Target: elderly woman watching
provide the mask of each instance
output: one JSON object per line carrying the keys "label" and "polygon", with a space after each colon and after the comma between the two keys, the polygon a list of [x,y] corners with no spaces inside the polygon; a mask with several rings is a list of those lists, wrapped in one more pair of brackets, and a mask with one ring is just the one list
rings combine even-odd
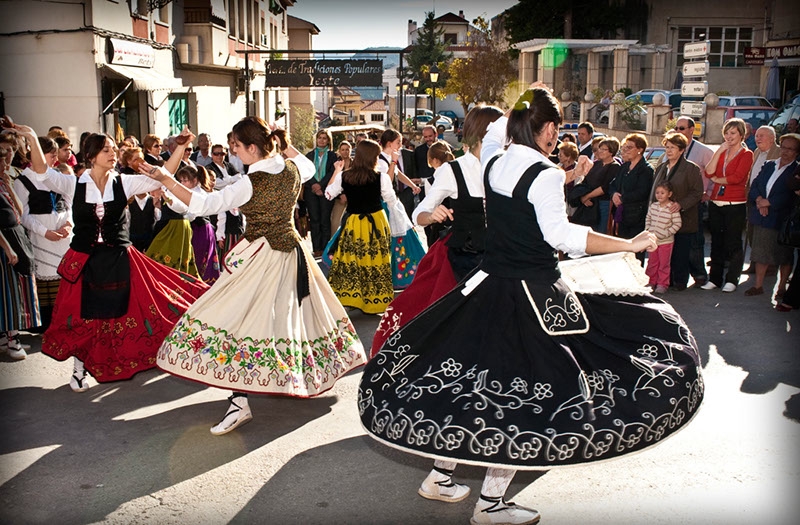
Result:
{"label": "elderly woman watching", "polygon": [[[682,226],[675,236],[673,251],[670,261],[671,273],[671,285],[674,290],[681,291],[686,289],[690,273],[689,262],[692,239],[697,232],[699,227],[698,208],[704,190],[703,181],[699,166],[684,157],[684,153],[688,145],[688,139],[679,132],[669,132],[661,142],[665,147],[665,153],[666,161],[659,165],[655,172],[653,189],[662,181],[669,181],[673,187],[673,211],[680,210]],[[651,190],[649,202],[655,202],[654,193]]]}

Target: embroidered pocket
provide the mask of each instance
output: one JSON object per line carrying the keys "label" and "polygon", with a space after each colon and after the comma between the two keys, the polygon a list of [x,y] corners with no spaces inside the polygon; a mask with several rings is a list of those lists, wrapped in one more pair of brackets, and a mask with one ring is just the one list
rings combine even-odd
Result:
{"label": "embroidered pocket", "polygon": [[589,323],[581,304],[575,293],[570,290],[564,282],[559,279],[552,285],[530,285],[525,281],[521,281],[524,290],[543,330],[549,335],[560,335],[581,334],[589,332]]}
{"label": "embroidered pocket", "polygon": [[83,271],[85,265],[90,255],[88,254],[69,249],[62,259],[58,267],[57,272],[63,279],[70,283],[76,283]]}

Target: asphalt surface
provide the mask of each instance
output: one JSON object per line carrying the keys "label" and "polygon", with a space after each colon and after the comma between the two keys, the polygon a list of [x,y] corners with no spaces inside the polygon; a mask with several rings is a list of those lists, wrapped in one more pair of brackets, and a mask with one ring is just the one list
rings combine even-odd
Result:
{"label": "asphalt surface", "polygon": [[[250,523],[347,524],[468,523],[485,470],[459,466],[455,478],[471,486],[474,493],[462,503],[448,504],[421,499],[415,492],[431,466],[430,461],[387,448],[367,437],[359,424],[356,399],[360,370],[350,373],[325,395],[307,400],[251,395],[254,421],[227,435],[215,438],[208,431],[227,410],[226,391],[205,387],[151,369],[121,383],[96,384],[87,393],[72,393],[67,383],[72,363],[58,362],[40,353],[40,336],[24,334],[22,340],[32,346],[27,359],[16,363],[0,355],[0,523],[82,524],[86,523],[199,524]],[[782,314],[771,309],[770,296],[744,297],[745,283],[733,294],[692,289],[664,296],[687,321],[701,348],[707,394],[699,414],[683,431],[649,451],[609,462],[557,470],[518,473],[508,493],[516,502],[539,509],[543,524],[795,524],[799,516],[800,460],[797,447],[800,442],[800,310]],[[351,316],[366,347],[370,345],[379,318],[353,311]]]}

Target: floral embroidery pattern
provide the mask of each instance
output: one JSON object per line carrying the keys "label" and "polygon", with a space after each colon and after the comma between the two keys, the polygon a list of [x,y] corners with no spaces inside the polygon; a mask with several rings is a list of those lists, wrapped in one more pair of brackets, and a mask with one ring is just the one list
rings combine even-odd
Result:
{"label": "floral embroidery pattern", "polygon": [[214,385],[230,388],[237,384],[245,390],[278,393],[290,393],[298,395],[315,395],[329,389],[335,381],[351,369],[365,362],[364,354],[357,345],[358,335],[347,317],[339,320],[336,327],[317,339],[309,341],[282,338],[254,339],[250,337],[237,338],[226,331],[200,322],[185,313],[162,345],[157,357],[163,368],[175,367],[200,374],[200,380]]}
{"label": "floral embroidery pattern", "polygon": [[[456,355],[418,369],[422,356],[403,340],[403,331],[391,335],[382,349],[371,362],[361,384],[358,403],[362,422],[369,432],[400,449],[481,465],[506,465],[519,468],[575,464],[614,457],[651,446],[683,426],[697,410],[703,397],[704,385],[700,370],[683,356],[681,364],[676,358],[678,352],[697,356],[695,343],[678,315],[663,315],[674,328],[677,342],[650,337],[631,350],[628,362],[617,367],[578,370],[573,382],[549,383],[511,375],[495,379],[490,369],[459,360]],[[647,406],[648,410],[626,412],[625,407],[634,405]],[[452,404],[454,408],[442,411],[442,404]],[[680,340],[692,341],[683,345]]]}

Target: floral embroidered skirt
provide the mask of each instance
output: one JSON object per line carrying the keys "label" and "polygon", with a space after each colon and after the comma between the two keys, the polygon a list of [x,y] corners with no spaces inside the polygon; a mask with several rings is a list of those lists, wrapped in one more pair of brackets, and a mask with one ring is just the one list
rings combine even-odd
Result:
{"label": "floral embroidered skirt", "polygon": [[226,255],[220,277],[207,293],[189,308],[163,342],[157,358],[158,366],[169,373],[216,387],[252,393],[279,394],[300,397],[316,396],[331,388],[346,372],[366,363],[364,349],[353,325],[307,249],[300,247],[308,270],[309,295],[298,302],[298,251],[284,252],[272,249],[265,238],[261,237],[251,243],[243,239]]}
{"label": "floral embroidered skirt", "polygon": [[[351,214],[326,248],[329,255],[323,254],[323,260],[330,260],[329,282],[336,296],[342,305],[354,307],[370,314],[382,313],[394,297],[389,249],[391,236],[386,217],[383,210],[365,215]],[[334,245],[336,250],[330,253]]]}
{"label": "floral embroidered skirt", "polygon": [[63,278],[60,284],[50,326],[44,334],[42,342],[43,353],[61,361],[73,356],[83,361],[86,369],[99,383],[127,379],[138,372],[155,367],[158,348],[182,313],[209,287],[195,278],[153,261],[131,246],[127,251],[130,262],[130,296],[128,310],[124,316],[110,319],[81,319],[80,314],[83,281],[80,276],[74,284]]}
{"label": "floral embroidered skirt", "polygon": [[[411,226],[404,232],[392,231],[391,244],[391,264],[393,285],[395,289],[405,289],[410,285],[416,274],[420,262],[425,255],[425,250],[416,231]],[[405,216],[405,210],[397,201],[395,207],[390,211],[386,203],[382,203],[384,209],[391,220],[391,213],[401,213]]]}
{"label": "floral embroidered skirt", "polygon": [[[549,301],[536,301],[524,281],[488,276],[477,285],[470,277],[387,339],[382,349],[365,367],[359,390],[359,407],[362,425],[372,437],[392,447],[426,457],[483,466],[522,469],[549,468],[609,459],[653,446],[686,425],[698,409],[704,392],[697,346],[685,323],[669,304],[648,295],[630,296],[592,295],[569,292],[562,308]],[[562,330],[580,317],[581,330]],[[562,281],[538,289],[558,289]]]}
{"label": "floral embroidered skirt", "polygon": [[457,282],[448,257],[448,247],[446,243],[449,236],[435,242],[420,262],[417,273],[412,283],[390,303],[383,315],[374,336],[370,354],[371,359],[382,348],[388,337],[456,286]]}
{"label": "floral embroidered skirt", "polygon": [[209,223],[205,223],[192,224],[192,232],[191,243],[199,276],[205,282],[210,285],[214,283],[218,278],[220,274],[220,267],[216,244],[216,235],[213,226]]}
{"label": "floral embroidered skirt", "polygon": [[172,219],[157,234],[146,251],[146,255],[154,260],[167,266],[196,277],[200,276],[196,264],[194,250],[192,244],[192,227],[189,221],[184,219]]}

